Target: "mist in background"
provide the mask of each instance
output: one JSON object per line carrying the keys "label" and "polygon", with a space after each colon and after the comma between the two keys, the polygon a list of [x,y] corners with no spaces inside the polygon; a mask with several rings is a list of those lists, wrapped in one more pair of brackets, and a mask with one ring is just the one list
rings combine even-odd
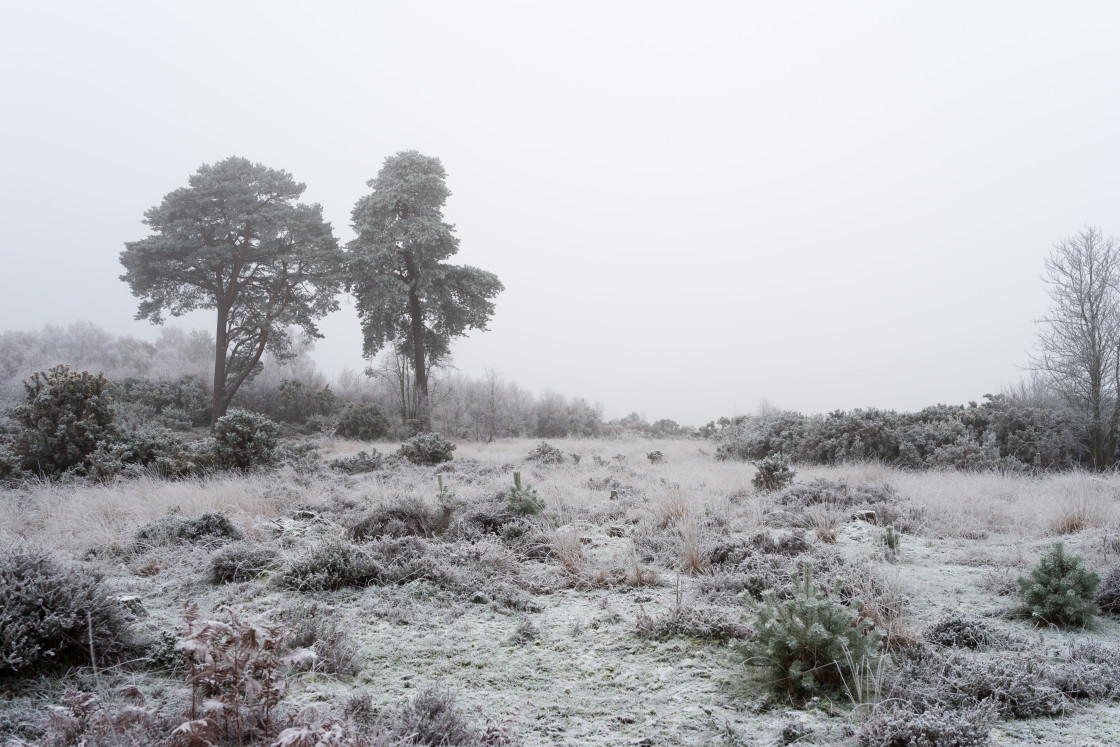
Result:
{"label": "mist in background", "polygon": [[[492,271],[506,284],[489,329],[453,344],[454,365],[466,376],[492,369],[530,391],[550,390],[601,402],[609,418],[632,411],[692,424],[753,410],[761,400],[805,413],[870,406],[911,411],[936,402],[965,402],[1017,381],[1047,302],[1041,262],[1051,245],[1089,223],[1119,233],[1115,93],[1120,67],[1113,45],[1120,9],[1106,3],[945,3],[918,8],[890,3],[715,4],[483,3],[366,4],[198,3],[177,7],[121,2],[100,6],[72,3],[7,8],[0,32],[0,220],[0,329],[33,329],[86,319],[115,334],[157,339],[160,329],[132,320],[138,303],[119,279],[122,244],[148,235],[142,214],[204,164],[236,155],[289,171],[308,186],[303,201],[320,203],[342,242],[351,239],[350,210],[387,156],[409,148],[442,159],[452,193],[444,215],[458,227],[459,261]],[[351,301],[324,322],[312,356],[323,372],[362,371],[361,334]],[[213,314],[203,311],[168,323],[212,332]]]}

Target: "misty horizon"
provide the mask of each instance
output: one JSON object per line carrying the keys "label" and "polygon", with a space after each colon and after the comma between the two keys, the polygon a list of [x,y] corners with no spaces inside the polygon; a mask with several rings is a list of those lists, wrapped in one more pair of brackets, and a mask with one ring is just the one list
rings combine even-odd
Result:
{"label": "misty horizon", "polygon": [[[668,6],[530,8],[499,3],[426,9],[272,6],[266,15],[241,6],[13,8],[3,36],[5,211],[3,330],[29,330],[86,319],[115,334],[154,340],[161,330],[133,319],[137,303],[120,279],[123,243],[147,236],[142,214],[202,166],[235,154],[290,173],[308,187],[302,201],[320,203],[342,244],[352,238],[349,213],[386,157],[410,148],[443,160],[451,193],[444,213],[462,242],[457,261],[494,272],[505,286],[488,329],[455,341],[451,358],[461,374],[478,378],[489,368],[534,393],[553,391],[603,404],[607,418],[633,413],[691,424],[755,411],[761,403],[808,413],[868,407],[912,411],[937,403],[965,403],[1018,382],[1048,302],[1040,273],[1049,247],[1088,224],[1115,232],[1109,172],[1117,112],[1100,103],[1089,118],[1070,116],[1116,79],[1107,34],[1120,14],[1110,6],[1022,7],[1011,2],[918,9],[872,4],[786,8],[707,5],[684,16]],[[342,296],[342,308],[323,320],[314,358],[327,375],[367,367],[352,299]],[[252,29],[283,64],[266,65],[256,46],[231,47],[207,32],[213,20]],[[210,329],[210,311],[168,321],[185,329]]]}

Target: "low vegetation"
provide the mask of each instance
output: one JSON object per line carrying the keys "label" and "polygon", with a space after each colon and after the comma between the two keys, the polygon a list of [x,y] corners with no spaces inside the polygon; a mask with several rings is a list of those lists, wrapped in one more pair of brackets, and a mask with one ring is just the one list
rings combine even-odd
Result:
{"label": "low vegetation", "polygon": [[[906,471],[868,462],[832,468],[789,463],[793,481],[770,491],[753,483],[760,470],[739,460],[718,460],[697,441],[575,442],[459,442],[424,436],[384,456],[363,441],[326,437],[316,450],[287,444],[254,419],[240,418],[228,443],[264,459],[218,469],[213,445],[188,447],[211,455],[206,469],[170,479],[148,470],[122,479],[13,480],[1,494],[0,533],[12,549],[1,561],[3,684],[10,696],[0,707],[0,730],[25,744],[197,743],[290,744],[613,744],[621,742],[896,744],[989,744],[996,733],[1071,742],[1088,710],[1099,733],[1120,736],[1120,654],[1116,618],[1120,533],[1107,512],[1053,541],[1057,501],[1107,507],[1115,481],[1071,473],[1034,478],[995,473]],[[528,458],[555,450],[562,461]]]}

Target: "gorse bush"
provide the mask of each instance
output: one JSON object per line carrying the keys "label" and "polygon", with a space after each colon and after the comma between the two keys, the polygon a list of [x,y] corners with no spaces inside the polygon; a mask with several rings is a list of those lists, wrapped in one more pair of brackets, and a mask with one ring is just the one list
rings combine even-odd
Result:
{"label": "gorse bush", "polygon": [[121,603],[101,582],[98,576],[82,566],[58,560],[45,551],[19,548],[0,549],[0,677],[11,675],[27,676],[43,669],[76,664],[89,664],[91,644],[98,664],[104,664],[132,647],[128,626],[128,612]]}
{"label": "gorse bush", "polygon": [[456,447],[454,443],[437,433],[419,433],[403,443],[397,453],[402,458],[414,464],[421,465],[431,465],[451,461],[453,452]]}
{"label": "gorse bush", "polygon": [[13,415],[18,427],[10,446],[22,469],[45,476],[54,476],[82,466],[101,442],[111,442],[116,436],[114,421],[116,414],[107,392],[108,380],[101,374],[93,375],[87,371],[73,372],[65,365],[59,365],[46,372],[36,372],[24,383],[26,403],[15,408]]}
{"label": "gorse bush", "polygon": [[811,696],[820,692],[839,689],[854,673],[854,668],[878,657],[882,648],[881,636],[869,621],[858,616],[862,601],[853,598],[846,605],[841,602],[842,582],[837,578],[831,595],[822,592],[812,581],[812,563],[803,564],[802,579],[796,579],[792,599],[780,600],[773,588],[762,593],[762,601],[755,606],[755,641],[746,645],[744,652],[760,659],[770,667],[773,686],[796,696]]}
{"label": "gorse bush", "polygon": [[757,472],[752,479],[752,485],[757,489],[763,492],[772,492],[783,488],[791,484],[796,473],[790,469],[790,460],[782,454],[774,454],[754,463]]}
{"label": "gorse bush", "polygon": [[526,460],[538,462],[545,464],[561,464],[564,460],[564,453],[559,449],[547,443],[542,441],[526,456]]}
{"label": "gorse bush", "polygon": [[1066,554],[1062,543],[1057,541],[1049,551],[1030,572],[1030,578],[1020,577],[1017,581],[1022,598],[1033,616],[1043,623],[1060,626],[1078,626],[1087,624],[1098,611],[1094,598],[1100,579],[1099,575],[1085,568],[1081,556]]}
{"label": "gorse bush", "polygon": [[988,396],[983,404],[970,403],[966,406],[936,405],[911,414],[872,409],[835,412],[811,416],[785,411],[720,420],[700,429],[709,437],[718,439],[716,459],[752,461],[782,452],[798,463],[833,464],[849,461],[872,460],[913,469],[947,467],[969,470],[1027,471],[1037,466],[1043,469],[1065,469],[1087,457],[1076,436],[1077,427],[1068,414],[1058,410],[1019,405],[1002,396]]}
{"label": "gorse bush", "polygon": [[267,418],[259,414],[242,410],[230,410],[226,415],[218,419],[213,433],[213,448],[215,464],[219,469],[234,469],[245,471],[274,465],[277,460],[276,450],[279,442],[279,434],[277,425]]}
{"label": "gorse bush", "polygon": [[385,438],[389,434],[391,427],[389,420],[378,405],[371,403],[352,403],[345,406],[339,414],[335,431],[338,436],[351,439],[369,441]]}
{"label": "gorse bush", "polygon": [[329,464],[330,468],[351,475],[368,473],[381,469],[384,463],[384,458],[376,449],[371,449],[370,452],[360,451],[353,456],[334,459]]}

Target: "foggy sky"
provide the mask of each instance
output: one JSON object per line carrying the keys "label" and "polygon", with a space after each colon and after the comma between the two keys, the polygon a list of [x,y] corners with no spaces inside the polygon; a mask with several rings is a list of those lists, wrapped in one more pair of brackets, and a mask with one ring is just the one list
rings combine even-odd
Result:
{"label": "foggy sky", "polygon": [[[1047,303],[1041,261],[1054,243],[1088,224],[1118,234],[1119,7],[1109,3],[305,3],[62,3],[7,3],[0,31],[0,252],[0,329],[28,329],[86,319],[118,333],[154,339],[159,330],[133,318],[138,302],[119,279],[122,244],[147,236],[142,214],[204,164],[235,155],[288,171],[308,186],[303,201],[321,203],[341,242],[351,239],[350,210],[388,155],[410,148],[442,159],[452,193],[445,214],[462,240],[457,261],[495,272],[504,284],[489,331],[458,340],[452,351],[458,371],[478,377],[489,367],[536,393],[547,389],[602,402],[609,418],[637,412],[693,424],[753,410],[762,400],[805,413],[870,406],[910,410],[932,403],[973,401],[1018,379]],[[360,329],[350,299],[324,323],[314,358],[327,373],[362,368]],[[168,323],[211,330],[211,311]]]}

